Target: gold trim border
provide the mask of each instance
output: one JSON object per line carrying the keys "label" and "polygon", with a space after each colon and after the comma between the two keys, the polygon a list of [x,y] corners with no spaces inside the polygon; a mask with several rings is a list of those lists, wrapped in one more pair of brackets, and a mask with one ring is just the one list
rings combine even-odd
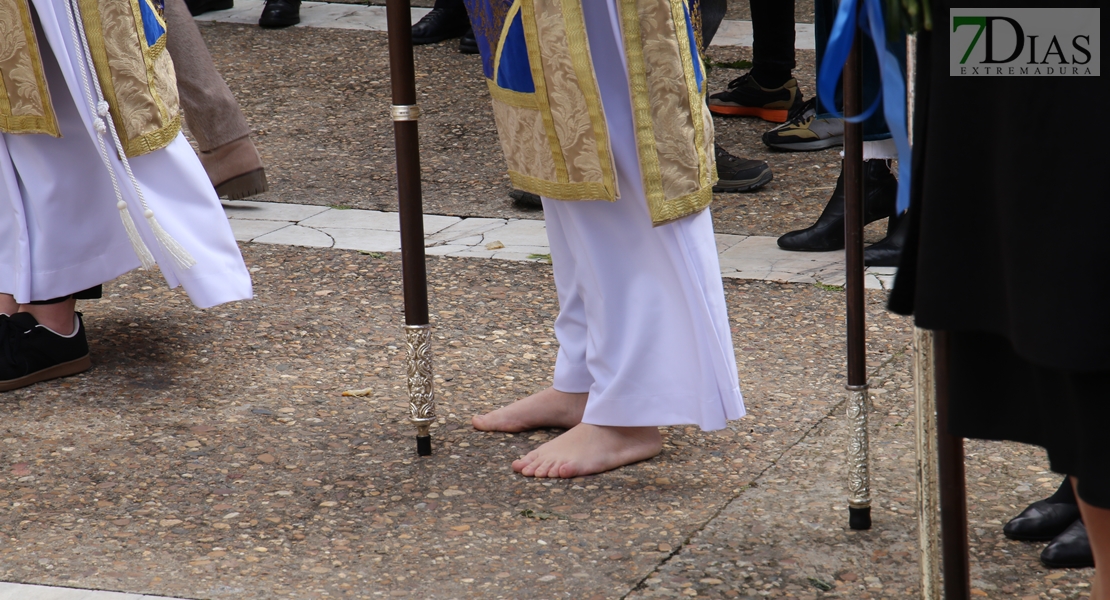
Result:
{"label": "gold trim border", "polygon": [[597,153],[602,172],[602,182],[613,198],[619,198],[619,191],[615,175],[615,164],[612,156],[606,121],[604,115],[599,88],[592,65],[592,56],[589,46],[581,2],[566,0],[561,1],[567,40],[573,67],[579,82],[579,89],[586,101],[588,114],[595,134]]}
{"label": "gold trim border", "polygon": [[554,125],[553,117],[550,107],[542,61],[542,54],[540,50],[539,37],[535,16],[535,8],[533,0],[519,0],[521,4],[522,21],[528,54],[533,76],[537,109],[540,111],[555,164],[557,180],[561,183],[569,183],[569,177],[561,143]]}
{"label": "gold trim border", "polygon": [[41,115],[17,115],[11,114],[10,98],[2,75],[0,75],[0,131],[11,133],[35,133],[61,137],[60,128],[53,110],[51,97],[45,76],[41,53],[27,0],[13,0],[19,12],[32,67],[43,111]]}
{"label": "gold trim border", "polygon": [[575,183],[563,182],[554,182],[530,176],[510,170],[509,175],[514,188],[533,193],[556,200],[565,201],[584,201],[589,200],[616,201],[616,197],[601,182],[579,182]]}
{"label": "gold trim border", "polygon": [[[704,98],[703,94],[699,91],[693,63],[694,59],[686,29],[687,15],[683,0],[670,0],[673,23],[679,48],[680,58],[688,92],[688,100],[691,122],[694,130],[695,144],[699,162],[699,180],[700,186],[711,185],[708,175],[708,161],[705,151],[705,129],[703,115],[701,108]],[[703,83],[707,82],[703,75]],[[704,76],[704,65],[702,71]]]}
{"label": "gold trim border", "polygon": [[657,212],[652,211],[651,215],[653,226],[660,226],[687,216],[698,213],[710,205],[713,199],[712,185],[708,185],[696,191],[664,203]]}
{"label": "gold trim border", "polygon": [[662,175],[656,148],[654,129],[649,96],[637,0],[619,0],[620,18],[628,67],[630,93],[637,147],[646,199],[653,222],[664,213],[665,197],[662,185]]}
{"label": "gold trim border", "polygon": [[538,110],[538,105],[534,94],[525,93],[501,88],[492,80],[487,79],[487,83],[492,99],[503,103],[510,106],[534,110]]}

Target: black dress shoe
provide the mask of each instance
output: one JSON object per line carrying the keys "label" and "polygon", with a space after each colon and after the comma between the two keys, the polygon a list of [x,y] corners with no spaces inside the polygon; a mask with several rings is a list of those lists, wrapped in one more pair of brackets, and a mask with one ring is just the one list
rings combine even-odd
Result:
{"label": "black dress shoe", "polygon": [[887,237],[864,249],[864,266],[891,267],[899,266],[900,257],[908,232],[908,217],[904,214],[900,216],[891,216],[888,223]]}
{"label": "black dress shoe", "polygon": [[473,29],[470,27],[460,40],[459,48],[459,52],[463,54],[478,54],[480,52]]}
{"label": "black dress shoe", "polygon": [[267,0],[259,21],[259,25],[264,28],[283,28],[295,25],[300,22],[299,11],[302,0]]}
{"label": "black dress shoe", "polygon": [[[778,239],[779,248],[794,251],[831,251],[844,249],[845,245],[844,216],[845,198],[843,175],[842,169],[832,196],[817,221],[810,227],[785,234]],[[897,180],[891,172],[888,161],[880,159],[864,160],[863,194],[864,198],[864,220],[867,224],[890,216],[894,214],[897,191]]]}
{"label": "black dress shoe", "polygon": [[197,16],[208,12],[220,10],[225,10],[233,8],[233,0],[185,0],[186,5],[192,16]]}
{"label": "black dress shoe", "polygon": [[745,158],[732,155],[719,145],[715,143],[715,151],[716,167],[718,174],[718,180],[711,191],[718,193],[733,192],[748,192],[757,190],[773,180],[773,174],[768,164],[764,161]]}
{"label": "black dress shoe", "polygon": [[412,26],[412,41],[414,45],[422,45],[434,43],[463,36],[469,28],[470,24],[465,10],[434,8]]}
{"label": "black dress shoe", "polygon": [[527,210],[543,210],[542,200],[538,195],[521,190],[515,189],[508,194],[513,201],[513,205],[517,208]]}
{"label": "black dress shoe", "polygon": [[1040,559],[1043,564],[1050,568],[1087,568],[1095,566],[1087,531],[1084,524],[1081,520],[1077,520],[1066,530],[1055,538],[1044,550],[1041,554]]}
{"label": "black dress shoe", "polygon": [[1003,529],[1004,535],[1010,539],[1024,541],[1039,541],[1052,540],[1061,534],[1080,518],[1079,508],[1076,504],[1064,503],[1050,503],[1044,499],[1033,503],[1006,524]]}

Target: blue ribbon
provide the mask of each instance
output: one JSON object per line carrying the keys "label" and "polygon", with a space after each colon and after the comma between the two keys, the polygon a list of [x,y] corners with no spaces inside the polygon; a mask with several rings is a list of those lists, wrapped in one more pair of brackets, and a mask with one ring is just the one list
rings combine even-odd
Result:
{"label": "blue ribbon", "polygon": [[857,13],[857,0],[841,0],[817,79],[817,90],[822,103],[838,116],[843,116],[835,111],[835,93],[858,27],[868,36],[874,46],[880,69],[881,93],[863,113],[845,120],[852,123],[864,121],[873,114],[882,100],[884,117],[896,145],[899,163],[899,180],[897,198],[897,209],[900,214],[909,207],[911,167],[912,159],[906,124],[906,86],[899,61],[887,47],[881,0],[863,0],[863,9]]}

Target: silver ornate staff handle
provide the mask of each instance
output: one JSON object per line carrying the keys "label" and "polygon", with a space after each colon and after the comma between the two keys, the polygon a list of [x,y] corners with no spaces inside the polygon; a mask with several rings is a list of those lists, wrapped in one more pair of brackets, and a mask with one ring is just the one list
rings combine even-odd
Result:
{"label": "silver ornate staff handle", "polygon": [[418,455],[423,456],[431,455],[431,444],[430,427],[435,421],[435,398],[433,386],[431,339],[432,325],[404,325],[407,355],[407,381],[410,405],[410,419],[417,429],[417,439]]}
{"label": "silver ornate staff handle", "polygon": [[846,386],[848,390],[847,416],[849,421],[850,435],[848,451],[849,469],[848,479],[849,503],[849,527],[854,530],[865,530],[871,527],[871,497],[869,451],[868,385]]}

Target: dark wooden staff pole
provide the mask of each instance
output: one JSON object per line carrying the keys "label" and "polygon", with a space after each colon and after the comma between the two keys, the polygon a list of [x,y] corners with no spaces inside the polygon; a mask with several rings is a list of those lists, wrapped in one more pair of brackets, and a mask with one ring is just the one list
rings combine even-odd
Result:
{"label": "dark wooden staff pole", "polygon": [[430,425],[434,422],[434,394],[432,383],[431,327],[429,321],[425,259],[418,131],[419,109],[416,104],[414,61],[411,33],[411,9],[409,0],[387,0],[388,41],[392,95],[391,115],[394,122],[402,258],[406,345],[408,354],[407,376],[410,399],[410,418],[417,428],[417,448],[419,456],[431,455]]}
{"label": "dark wooden staff pole", "polygon": [[[849,527],[855,530],[865,530],[871,528],[871,505],[869,464],[868,389],[866,373],[864,272],[863,274],[863,152],[862,123],[853,123],[846,120],[844,134],[844,156],[843,169],[845,197],[845,262],[846,270],[847,328],[848,411],[850,429],[849,458]],[[843,107],[846,118],[860,114],[862,107],[862,71],[860,45],[863,32],[856,30],[852,47],[843,72]]]}
{"label": "dark wooden staff pole", "polygon": [[940,494],[942,560],[944,577],[944,600],[971,600],[966,492],[965,460],[963,439],[948,433],[949,397],[949,339],[947,331],[937,331],[935,335],[935,374],[937,417],[937,443],[938,483]]}

